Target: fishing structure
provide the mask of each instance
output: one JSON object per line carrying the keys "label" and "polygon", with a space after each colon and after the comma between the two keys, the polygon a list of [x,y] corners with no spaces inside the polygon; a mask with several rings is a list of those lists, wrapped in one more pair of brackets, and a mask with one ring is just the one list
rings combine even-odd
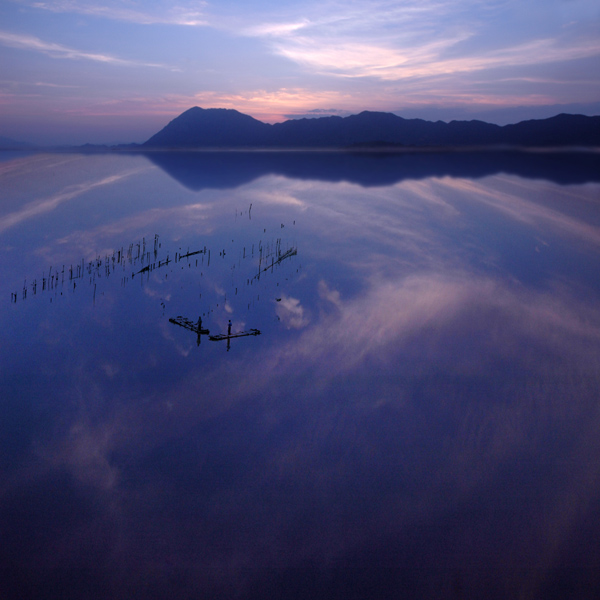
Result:
{"label": "fishing structure", "polygon": [[208,335],[210,341],[218,341],[227,340],[227,351],[230,350],[231,339],[252,336],[256,336],[261,334],[260,330],[254,328],[249,330],[232,333],[232,323],[229,319],[228,328],[228,332],[224,334],[209,335],[210,333],[208,329],[202,328],[202,320],[201,316],[196,323],[182,316],[178,316],[174,318],[169,318],[169,322],[191,331],[197,334],[197,345],[200,345],[202,335]]}
{"label": "fishing structure", "polygon": [[[203,306],[196,321],[183,316],[169,318],[169,322],[195,334],[199,347],[203,336],[207,336],[210,341],[227,341],[227,351],[231,350],[231,339],[261,335],[261,330],[254,328],[242,331],[232,332],[232,321],[228,322],[227,333],[211,334],[203,320],[207,318],[218,309],[232,312],[231,302],[238,306],[243,303],[249,311],[256,301],[260,301],[260,294],[268,280],[261,282],[261,276],[266,277],[267,272],[272,273],[284,262],[298,255],[297,246],[284,245],[281,237],[267,241],[261,236],[257,243],[248,244],[238,248],[225,245],[213,249],[213,257],[218,251],[219,261],[211,268],[211,249],[206,246],[186,249],[179,248],[177,252],[162,252],[158,234],[154,234],[153,247],[143,238],[137,242],[89,260],[81,259],[77,264],[65,265],[58,269],[50,268],[40,279],[24,280],[22,290],[11,292],[11,303],[15,304],[32,296],[50,292],[50,302],[65,291],[72,293],[86,283],[93,287],[93,298],[96,303],[96,289],[103,296],[102,284],[114,279],[113,274],[121,272],[120,284],[122,288],[134,280],[143,286],[152,281],[158,282],[157,276],[165,280],[174,276],[176,289],[183,290],[183,281],[178,275],[184,268],[199,271],[199,278],[185,279],[188,293],[202,281],[199,297]],[[230,268],[231,280],[229,284],[232,296],[238,297],[238,289],[242,298],[228,301],[226,281],[230,277],[222,270],[232,258]],[[206,297],[216,293],[216,303],[208,301]],[[212,276],[216,265],[221,278]],[[160,301],[164,315],[165,301]],[[250,205],[247,218],[252,219]],[[255,291],[248,296],[252,285]]]}
{"label": "fishing structure", "polygon": [[200,316],[196,324],[187,318],[180,316],[173,318],[169,318],[169,321],[174,324],[189,330],[197,334],[197,345],[199,346],[201,342],[201,335],[209,335],[209,329],[202,329],[202,319]]}
{"label": "fishing structure", "polygon": [[228,328],[228,334],[220,334],[209,336],[209,341],[216,341],[227,340],[227,352],[230,348],[231,339],[235,338],[260,335],[262,333],[257,329],[251,329],[247,331],[243,331],[235,333],[231,333],[232,323],[229,319]]}

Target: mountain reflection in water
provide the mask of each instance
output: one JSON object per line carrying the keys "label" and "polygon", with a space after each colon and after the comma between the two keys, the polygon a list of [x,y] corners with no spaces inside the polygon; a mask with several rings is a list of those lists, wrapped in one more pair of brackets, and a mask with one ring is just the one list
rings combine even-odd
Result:
{"label": "mountain reflection in water", "polygon": [[600,153],[547,151],[529,152],[484,150],[476,152],[463,151],[445,152],[428,151],[412,152],[355,150],[335,152],[274,151],[190,152],[148,152],[145,156],[189,189],[196,191],[207,188],[223,189],[240,186],[265,175],[279,175],[292,178],[333,182],[345,181],[364,186],[393,185],[405,180],[419,180],[431,177],[478,178],[503,173],[536,179],[544,179],[561,184],[574,184],[600,181]]}
{"label": "mountain reflection in water", "polygon": [[[494,153],[398,155],[299,153],[154,153],[147,155],[36,155],[4,161],[0,174],[1,311],[0,432],[0,593],[6,598],[98,598],[115,597],[358,598],[591,598],[600,594],[600,404],[600,187],[593,154],[516,156],[493,164]],[[69,268],[81,264],[79,286],[69,285]]]}

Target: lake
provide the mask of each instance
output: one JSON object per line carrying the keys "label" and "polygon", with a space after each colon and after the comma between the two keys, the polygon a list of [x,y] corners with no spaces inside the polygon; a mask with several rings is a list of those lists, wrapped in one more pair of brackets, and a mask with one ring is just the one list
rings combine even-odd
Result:
{"label": "lake", "polygon": [[2,598],[473,598],[594,598],[600,589],[600,153],[565,153],[158,152],[146,154],[3,154],[0,161],[0,466],[0,589]]}

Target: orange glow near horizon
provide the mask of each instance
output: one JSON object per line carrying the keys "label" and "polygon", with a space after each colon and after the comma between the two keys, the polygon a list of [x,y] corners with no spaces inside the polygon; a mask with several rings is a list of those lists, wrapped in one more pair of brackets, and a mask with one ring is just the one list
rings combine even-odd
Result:
{"label": "orange glow near horizon", "polygon": [[335,91],[314,92],[309,90],[284,88],[273,92],[257,90],[236,94],[223,94],[216,92],[201,92],[192,96],[170,95],[159,98],[149,98],[139,97],[126,100],[109,100],[91,105],[78,105],[74,107],[64,107],[56,112],[64,115],[98,117],[132,117],[164,116],[171,119],[193,107],[234,109],[267,123],[285,122],[292,115],[303,115],[315,110],[315,118],[321,114],[354,114],[367,110],[400,113],[402,109],[435,108],[442,106],[449,108],[476,107],[483,110],[530,106],[554,105],[557,101],[551,97],[537,94],[498,97],[490,94],[478,94],[448,93],[441,89],[432,94],[416,94],[402,97],[391,90],[389,94],[376,99],[340,93]]}

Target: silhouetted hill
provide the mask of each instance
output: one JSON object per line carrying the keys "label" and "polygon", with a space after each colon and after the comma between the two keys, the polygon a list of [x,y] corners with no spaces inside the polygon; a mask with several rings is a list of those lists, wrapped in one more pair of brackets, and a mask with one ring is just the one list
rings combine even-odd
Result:
{"label": "silhouetted hill", "polygon": [[204,109],[197,107],[193,107],[180,115],[147,141],[143,146],[162,147],[219,147],[262,146],[268,143],[270,126],[235,110],[225,109]]}
{"label": "silhouetted hill", "polygon": [[280,123],[269,125],[234,110],[224,109],[204,109],[195,107],[183,113],[142,145],[147,148],[331,148],[372,145],[376,146],[389,145],[446,147],[503,145],[514,146],[600,146],[600,117],[561,114],[549,119],[526,121],[512,125],[500,126],[475,120],[470,121],[434,122],[417,119],[405,119],[391,113],[365,111],[345,118],[334,116],[311,119],[290,120]]}
{"label": "silhouetted hill", "polygon": [[544,120],[530,120],[502,127],[503,143],[517,145],[526,145],[530,139],[535,139],[538,146],[558,146],[565,145],[596,146],[600,145],[600,117],[591,117],[580,115],[561,114]]}

